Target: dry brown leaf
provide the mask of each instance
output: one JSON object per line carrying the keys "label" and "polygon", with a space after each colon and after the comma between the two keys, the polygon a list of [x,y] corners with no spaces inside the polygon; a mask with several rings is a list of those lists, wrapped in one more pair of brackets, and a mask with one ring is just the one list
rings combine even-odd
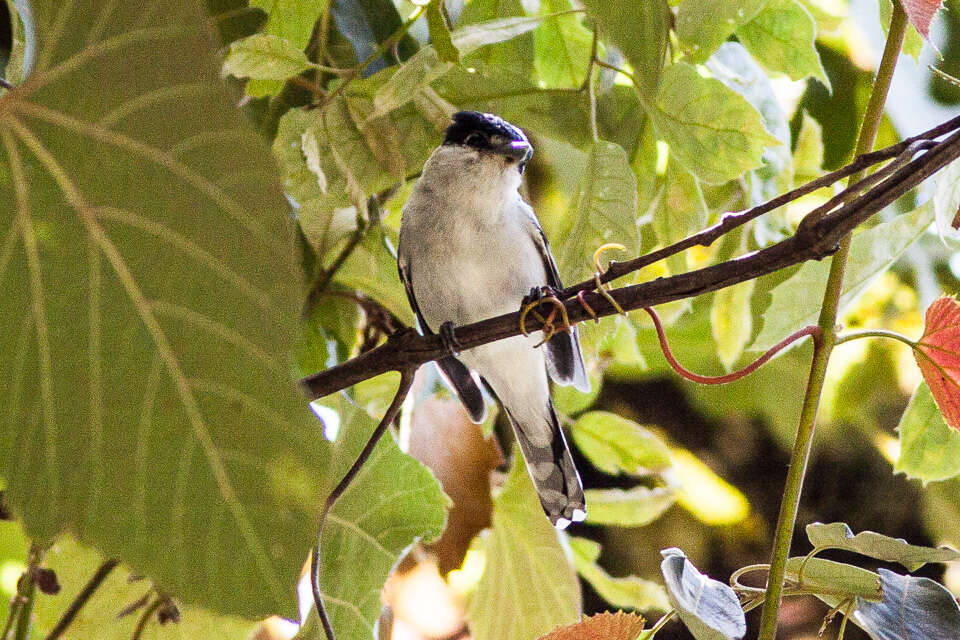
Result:
{"label": "dry brown leaf", "polygon": [[615,613],[607,612],[584,618],[578,623],[556,629],[538,640],[635,640],[643,630],[645,622],[644,618],[636,614],[619,611]]}

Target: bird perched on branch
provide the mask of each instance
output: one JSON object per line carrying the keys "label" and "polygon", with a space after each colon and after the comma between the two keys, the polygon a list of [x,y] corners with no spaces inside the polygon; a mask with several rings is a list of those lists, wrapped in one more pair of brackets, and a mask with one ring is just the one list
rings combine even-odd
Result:
{"label": "bird perched on branch", "polygon": [[590,389],[575,328],[556,333],[539,349],[540,333],[510,338],[460,352],[453,327],[518,310],[521,304],[563,288],[555,262],[534,212],[518,192],[523,171],[534,150],[521,130],[495,115],[467,111],[456,113],[441,145],[433,152],[403,210],[398,251],[400,276],[423,333],[438,333],[451,354],[436,362],[475,422],[482,422],[487,412],[479,378],[493,390],[509,417],[543,507],[551,522],[560,529],[586,516],[583,488],[549,396],[548,373],[555,382],[585,391]]}

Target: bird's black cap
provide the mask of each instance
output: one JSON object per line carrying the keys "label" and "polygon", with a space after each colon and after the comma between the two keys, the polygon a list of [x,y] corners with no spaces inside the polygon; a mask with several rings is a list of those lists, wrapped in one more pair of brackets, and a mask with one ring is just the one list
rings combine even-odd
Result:
{"label": "bird's black cap", "polygon": [[511,142],[530,143],[524,134],[519,128],[492,114],[472,111],[459,111],[452,116],[453,122],[447,129],[444,141],[444,145],[463,145],[472,147],[482,150],[496,150]]}

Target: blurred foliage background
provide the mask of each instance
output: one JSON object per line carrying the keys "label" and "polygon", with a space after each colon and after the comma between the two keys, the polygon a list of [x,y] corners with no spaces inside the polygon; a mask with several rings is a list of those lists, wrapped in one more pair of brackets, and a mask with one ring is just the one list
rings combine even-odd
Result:
{"label": "blurred foliage background", "polygon": [[[603,242],[621,242],[631,256],[674,242],[716,221],[722,213],[747,208],[849,161],[881,48],[889,0],[772,0],[761,10],[713,16],[709,3],[551,0],[451,0],[426,4],[386,0],[303,3],[287,0],[207,0],[207,8],[219,32],[225,82],[251,123],[271,146],[297,226],[306,300],[294,375],[304,377],[370,348],[412,317],[396,273],[393,251],[403,203],[455,109],[491,111],[524,128],[536,148],[522,187],[544,226],[567,284],[589,277],[592,251]],[[634,609],[654,619],[668,607],[659,572],[661,548],[681,547],[702,572],[722,581],[739,567],[766,562],[810,361],[810,344],[791,349],[742,381],[714,388],[684,382],[668,369],[647,318],[636,314],[581,326],[593,392],[555,389],[555,401],[571,434],[591,509],[589,520],[557,536],[543,517],[501,416],[473,426],[430,366],[422,368],[395,435],[400,448],[428,466],[452,502],[443,536],[408,550],[382,590],[340,597],[380,613],[379,636],[406,639],[535,637],[580,615],[618,608]],[[925,476],[901,459],[898,423],[921,378],[909,349],[899,342],[857,340],[837,348],[831,361],[812,462],[807,476],[793,555],[806,554],[804,524],[843,521],[855,531],[872,530],[920,544],[960,546],[959,460],[948,460],[939,477]],[[922,332],[924,309],[941,293],[955,294],[960,284],[960,257],[946,228],[934,226],[928,184],[869,222],[841,320],[849,328],[892,329],[915,338]],[[744,364],[818,313],[816,277],[802,278],[804,266],[661,309],[677,359],[699,373],[718,374]],[[912,31],[896,73],[877,146],[887,146],[960,113],[960,88],[926,70],[928,64],[960,76],[960,0],[947,0],[933,27],[930,46]],[[786,238],[806,212],[833,194],[823,189],[736,231],[711,247],[692,249],[633,276],[636,282],[713,264]],[[358,384],[346,398],[320,400],[317,412],[358,441],[369,428],[393,397],[395,375]],[[815,639],[828,607],[808,596],[784,603],[782,639]],[[0,523],[0,596],[13,595],[28,545],[18,524]],[[258,626],[210,621],[212,637],[290,638],[298,630],[275,620]],[[398,503],[406,518],[435,521],[444,501],[427,487],[411,502]],[[405,464],[393,445],[369,480],[374,492]],[[921,568],[960,596],[960,565]],[[15,23],[6,77],[15,78],[23,57],[23,27]],[[348,534],[332,541],[324,553],[364,563]],[[56,550],[95,567],[95,553],[63,538]],[[689,637],[676,623],[658,633],[661,638]],[[37,629],[47,629],[57,617],[40,607]],[[827,556],[876,568],[851,554]],[[956,434],[947,432],[939,446],[957,447]],[[82,574],[62,578],[74,590],[82,583]],[[294,469],[280,483],[304,483]],[[320,637],[309,622],[298,637]],[[349,634],[370,635],[355,620]],[[747,615],[752,638],[759,611]],[[335,622],[349,616],[332,604]],[[342,451],[331,467],[351,461]],[[718,13],[739,3],[717,2]]]}

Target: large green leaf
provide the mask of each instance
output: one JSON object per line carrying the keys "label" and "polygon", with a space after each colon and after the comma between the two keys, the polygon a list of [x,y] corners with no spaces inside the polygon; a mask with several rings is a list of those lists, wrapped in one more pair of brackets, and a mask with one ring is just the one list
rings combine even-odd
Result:
{"label": "large green leaf", "polygon": [[[590,59],[592,36],[591,32],[582,25],[580,15],[563,15],[547,18],[535,32],[535,55],[534,63],[538,78],[547,87],[578,87],[582,85]],[[541,15],[548,15],[572,9],[570,0],[543,0],[540,5]]]}
{"label": "large green leaf", "polygon": [[149,3],[34,2],[40,44],[34,75],[0,100],[0,297],[0,393],[9,411],[0,435],[0,472],[9,480],[8,497],[33,537],[49,538],[68,526],[80,539],[150,575],[183,600],[242,615],[296,614],[293,586],[312,538],[317,505],[294,502],[289,484],[269,482],[287,461],[321,477],[324,467],[303,401],[290,378],[290,351],[298,326],[300,280],[288,211],[268,151],[235,107],[219,78],[216,45],[200,5],[182,0]]}
{"label": "large green leaf", "polygon": [[830,84],[815,47],[816,25],[813,18],[804,6],[795,0],[769,0],[763,10],[750,21],[738,28],[736,32],[738,39],[755,58],[768,69],[785,73],[794,81],[810,76],[817,78],[829,89]]}
{"label": "large green leaf", "polygon": [[598,247],[606,243],[618,243],[625,246],[627,255],[636,255],[639,247],[639,235],[636,223],[637,190],[635,178],[623,149],[615,143],[600,141],[593,144],[588,155],[587,164],[580,182],[571,220],[572,226],[556,241],[558,252],[558,264],[563,281],[575,282],[591,272],[592,256]]}
{"label": "large green leaf", "polygon": [[[862,232],[853,238],[840,300],[842,309],[867,289],[874,279],[887,270],[906,249],[917,240],[933,220],[933,209],[929,202],[910,213]],[[793,332],[805,326],[816,324],[825,289],[831,260],[807,262],[789,279],[772,290],[772,301],[764,314],[764,324],[759,334],[748,349],[756,351],[766,350]]]}
{"label": "large green leaf", "polygon": [[920,479],[924,483],[948,479],[960,474],[960,433],[947,425],[926,383],[922,381],[915,391],[897,427],[900,441],[900,454],[895,466],[895,471],[906,473],[908,477]]}
{"label": "large green leaf", "polygon": [[[147,580],[131,581],[132,572],[122,565],[113,569],[61,637],[65,640],[130,640],[145,606],[119,619],[117,614],[147,593],[151,585]],[[44,557],[44,566],[54,570],[62,590],[55,596],[37,596],[33,629],[36,638],[49,633],[57,623],[68,605],[103,562],[104,558],[93,549],[79,544],[67,534],[58,539]],[[161,625],[154,616],[141,636],[146,640],[176,640],[182,638],[222,638],[230,640],[240,640],[251,637],[259,623],[233,617],[217,615],[201,608],[179,606],[180,620]]]}
{"label": "large green leaf", "polygon": [[494,503],[493,526],[485,543],[486,564],[483,575],[470,600],[467,613],[471,636],[477,640],[534,640],[559,626],[577,621],[580,616],[580,589],[576,574],[560,544],[558,533],[545,517],[521,455],[515,449],[513,467],[505,485]]}
{"label": "large green leaf", "polygon": [[688,170],[707,183],[718,184],[737,178],[746,171],[760,166],[764,147],[781,144],[765,130],[760,115],[746,100],[715,79],[702,77],[693,66],[681,62],[667,67],[655,101],[647,109],[658,134],[670,145],[671,151]]}
{"label": "large green leaf", "polygon": [[699,0],[683,0],[677,10],[676,25],[677,34],[689,57],[692,62],[702,62],[708,59],[737,27],[748,22],[761,11],[768,0],[713,0],[706,2]]}
{"label": "large green leaf", "polygon": [[630,474],[641,474],[662,471],[670,467],[672,461],[669,448],[656,436],[643,426],[616,414],[604,411],[592,411],[579,417],[571,429],[571,435],[578,448],[598,469],[613,475],[623,472]]}
{"label": "large green leaf", "polygon": [[604,39],[615,45],[623,54],[633,69],[636,84],[641,93],[648,98],[655,94],[662,74],[672,15],[667,0],[585,0],[584,4],[589,14],[596,22]]}
{"label": "large green leaf", "polygon": [[[498,39],[495,46],[485,47],[464,57],[464,66],[492,65],[510,69],[523,76],[529,78],[533,70],[534,48],[533,36],[528,33],[512,39]],[[525,10],[520,0],[474,0],[465,6],[459,18],[456,31],[451,34],[455,45],[463,52],[472,48],[464,46],[462,42],[458,42],[458,32],[464,33],[460,28],[501,19],[520,18],[516,20],[505,20],[504,25],[518,25],[525,24]],[[484,32],[490,32],[487,28],[483,27]],[[539,17],[533,24],[539,24]]]}

